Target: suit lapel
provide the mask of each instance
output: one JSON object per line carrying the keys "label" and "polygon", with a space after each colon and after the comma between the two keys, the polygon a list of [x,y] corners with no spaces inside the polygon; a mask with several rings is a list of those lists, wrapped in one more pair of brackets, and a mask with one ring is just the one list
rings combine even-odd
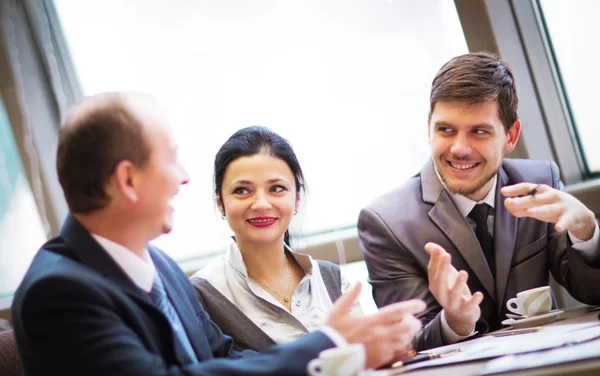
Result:
{"label": "suit lapel", "polygon": [[61,229],[59,234],[70,247],[80,260],[88,267],[98,272],[106,278],[110,280],[130,296],[147,304],[153,306],[149,297],[138,287],[134,283],[95,240],[87,230],[69,213]]}
{"label": "suit lapel", "polygon": [[475,235],[464,218],[439,180],[432,163],[431,159],[422,170],[421,175],[423,194],[423,200],[434,205],[429,214],[430,218],[450,240],[469,266],[481,283],[490,297],[495,300],[496,298],[494,279],[490,271],[478,241]]}
{"label": "suit lapel", "polygon": [[509,178],[504,170],[500,169],[495,199],[494,242],[494,249],[496,264],[496,288],[498,313],[503,309],[503,303],[513,256],[515,248],[518,224],[518,218],[509,213],[504,204],[504,198],[500,192],[500,188],[509,184]]}
{"label": "suit lapel", "polygon": [[[165,287],[165,289],[171,303],[178,315],[184,328],[189,340],[193,347],[199,360],[204,360],[213,358],[212,351],[206,337],[206,334],[200,320],[196,316],[195,311],[187,295],[181,286],[181,281],[159,252],[157,252],[149,245],[149,251],[153,261]],[[189,283],[187,279],[182,283]]]}
{"label": "suit lapel", "polygon": [[[156,320],[162,320],[165,330],[172,331],[171,325],[161,310],[153,304],[148,294],[138,287],[113,260],[82,225],[69,214],[66,219],[60,231],[60,235],[81,261],[86,266],[98,272],[113,283],[125,293],[133,299]],[[189,315],[184,312],[194,312],[193,308],[187,310],[180,308],[181,302],[190,302],[185,297],[181,298],[179,293],[173,287],[174,276],[168,272],[169,268],[161,257],[155,257],[149,246],[149,251],[158,271],[161,275],[168,294],[188,334],[191,343],[195,350],[199,360],[213,358],[208,345],[198,347],[198,342],[207,337],[200,329],[201,325],[197,325],[197,330],[192,330],[195,326],[190,324]],[[177,349],[178,344],[174,341],[168,345]],[[172,351],[178,359],[179,351]],[[193,320],[194,324],[201,323],[197,320]],[[198,349],[205,349],[199,352]]]}

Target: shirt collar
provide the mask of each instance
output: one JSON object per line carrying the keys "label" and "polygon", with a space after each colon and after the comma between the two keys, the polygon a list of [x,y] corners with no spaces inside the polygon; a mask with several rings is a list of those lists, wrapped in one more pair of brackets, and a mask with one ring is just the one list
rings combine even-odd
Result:
{"label": "shirt collar", "polygon": [[156,269],[146,248],[143,259],[139,257],[127,248],[110,240],[95,234],[91,234],[100,245],[133,282],[137,286],[145,292],[150,292],[156,275]]}
{"label": "shirt collar", "polygon": [[495,197],[497,181],[497,176],[494,176],[490,190],[483,200],[477,201],[472,200],[465,196],[460,194],[456,194],[448,192],[464,218],[466,218],[469,214],[476,204],[485,203],[494,209],[495,201]]}
{"label": "shirt collar", "polygon": [[[237,271],[246,278],[248,277],[247,269],[242,257],[241,251],[237,245],[234,240],[230,245],[226,253],[225,258],[228,263]],[[301,268],[302,268],[306,275],[312,275],[312,263],[311,258],[309,255],[298,253],[292,250],[285,243],[284,245],[285,249],[292,255]]]}

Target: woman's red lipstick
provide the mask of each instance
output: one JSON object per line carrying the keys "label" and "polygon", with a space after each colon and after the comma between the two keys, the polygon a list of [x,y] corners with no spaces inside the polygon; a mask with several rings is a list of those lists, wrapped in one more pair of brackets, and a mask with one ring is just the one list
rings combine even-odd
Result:
{"label": "woman's red lipstick", "polygon": [[255,227],[268,227],[272,225],[276,222],[277,218],[273,217],[261,216],[262,217],[257,217],[251,218],[247,220],[248,223]]}

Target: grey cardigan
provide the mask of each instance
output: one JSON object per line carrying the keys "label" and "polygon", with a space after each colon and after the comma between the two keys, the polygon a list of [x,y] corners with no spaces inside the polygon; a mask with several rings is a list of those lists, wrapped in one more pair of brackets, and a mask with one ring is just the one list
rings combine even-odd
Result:
{"label": "grey cardigan", "polygon": [[[216,323],[223,332],[223,333],[232,337],[234,341],[234,349],[239,351],[247,349],[251,349],[259,352],[276,343],[271,338],[213,286],[208,280],[198,277],[192,277],[190,280],[195,288],[198,298],[209,315],[212,321]],[[332,303],[341,295],[341,276],[339,266],[331,262],[318,260],[319,268]]]}

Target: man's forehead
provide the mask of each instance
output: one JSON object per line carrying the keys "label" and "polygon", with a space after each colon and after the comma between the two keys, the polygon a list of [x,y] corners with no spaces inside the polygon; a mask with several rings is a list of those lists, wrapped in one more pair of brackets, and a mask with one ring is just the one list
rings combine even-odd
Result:
{"label": "man's forehead", "polygon": [[160,116],[152,116],[149,114],[141,116],[140,120],[145,134],[152,139],[156,140],[158,144],[171,150],[177,150],[178,145],[170,125]]}
{"label": "man's forehead", "polygon": [[441,102],[437,103],[432,114],[432,120],[443,122],[472,122],[477,123],[484,122],[493,123],[500,122],[498,114],[498,107],[495,101],[469,103],[470,102],[461,102],[455,101],[453,102]]}
{"label": "man's forehead", "polygon": [[166,137],[173,138],[172,131],[168,120],[164,112],[158,103],[153,97],[147,96],[131,97],[127,102],[127,105],[135,118],[138,120],[143,129],[149,132],[162,134]]}
{"label": "man's forehead", "polygon": [[153,97],[142,95],[130,96],[132,97],[127,98],[126,103],[129,108],[138,116],[166,123],[166,120],[164,114],[157,101]]}

